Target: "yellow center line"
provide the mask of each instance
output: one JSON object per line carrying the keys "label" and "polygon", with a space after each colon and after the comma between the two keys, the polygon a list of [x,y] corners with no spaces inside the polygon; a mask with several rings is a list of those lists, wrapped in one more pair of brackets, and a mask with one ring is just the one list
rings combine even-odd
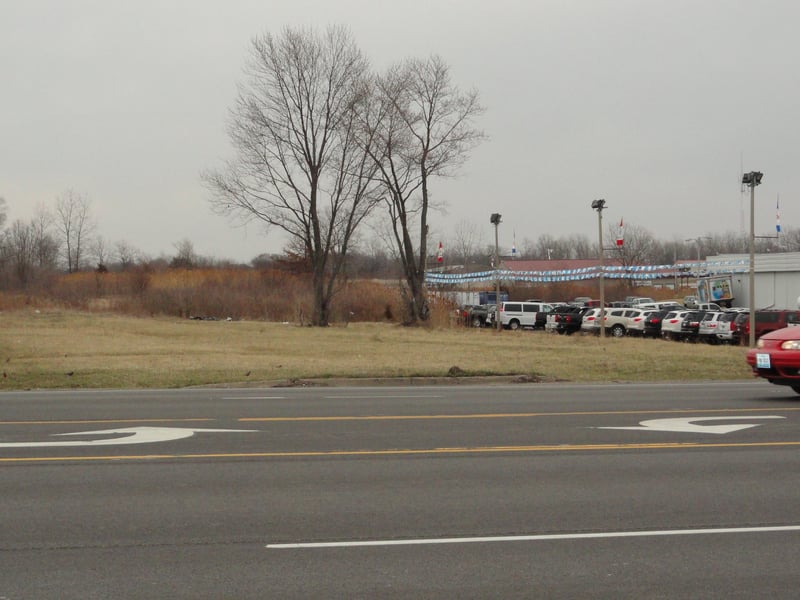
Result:
{"label": "yellow center line", "polygon": [[739,413],[773,411],[800,411],[800,407],[760,407],[758,408],[723,409],[672,409],[650,410],[611,411],[536,412],[524,413],[478,413],[456,414],[414,415],[319,416],[299,417],[251,417],[239,418],[238,422],[273,422],[340,421],[419,420],[474,419],[525,418],[540,417],[630,415],[672,414],[704,414],[727,413]]}
{"label": "yellow center line", "polygon": [[229,453],[173,454],[82,456],[0,458],[0,463],[43,462],[163,460],[192,459],[287,458],[346,457],[364,457],[424,455],[512,453],[519,453],[627,450],[665,450],[682,449],[791,447],[800,446],[800,441],[775,441],[769,442],[728,443],[724,442],[713,443],[679,442],[621,444],[586,444],[578,445],[568,444],[521,446],[466,447],[419,449],[351,450]]}
{"label": "yellow center line", "polygon": [[[244,417],[235,419],[239,422],[307,422],[364,421],[478,419],[499,419],[545,417],[574,416],[644,415],[661,414],[703,414],[744,413],[770,411],[785,412],[800,411],[800,407],[760,407],[755,408],[721,409],[670,409],[648,410],[612,411],[529,412],[521,413],[483,413],[416,415],[355,415],[333,416],[283,417]],[[194,418],[161,418],[115,419],[54,420],[0,421],[0,425],[26,425],[101,424],[160,423],[184,423],[217,421],[221,419],[206,417]]]}

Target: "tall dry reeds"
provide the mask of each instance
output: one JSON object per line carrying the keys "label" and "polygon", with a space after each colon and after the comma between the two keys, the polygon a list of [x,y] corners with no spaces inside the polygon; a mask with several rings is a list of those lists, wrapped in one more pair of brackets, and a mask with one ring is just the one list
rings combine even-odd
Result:
{"label": "tall dry reeds", "polygon": [[[308,276],[288,273],[279,270],[234,268],[172,269],[156,269],[143,265],[124,272],[85,272],[59,275],[52,278],[44,285],[24,293],[0,293],[0,308],[12,309],[30,306],[33,302],[83,310],[110,311],[134,315],[164,315],[189,318],[247,319],[308,324],[313,300]],[[342,283],[334,296],[332,319],[334,323],[343,324],[354,321],[393,321],[400,312],[400,303],[396,285],[375,281],[353,280]]]}

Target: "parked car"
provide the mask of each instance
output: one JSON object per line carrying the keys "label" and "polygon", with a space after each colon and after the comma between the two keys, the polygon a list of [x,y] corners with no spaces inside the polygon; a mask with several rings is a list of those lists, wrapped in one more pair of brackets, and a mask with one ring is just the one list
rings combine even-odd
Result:
{"label": "parked car", "polygon": [[689,309],[696,309],[699,302],[699,298],[694,295],[684,296],[683,302],[684,306]]}
{"label": "parked car", "polygon": [[491,324],[492,320],[491,315],[495,309],[495,305],[466,305],[460,309],[460,317],[465,325],[475,327],[484,327]]}
{"label": "parked car", "polygon": [[646,297],[642,297],[628,296],[625,301],[629,303],[633,307],[637,307],[642,304],[651,304],[655,302],[654,298]]}
{"label": "parked car", "polygon": [[627,331],[628,335],[644,336],[645,330],[645,321],[650,315],[655,313],[658,311],[643,309],[633,309],[635,313],[627,317],[628,319]]}
{"label": "parked car", "polygon": [[548,325],[546,328],[559,334],[572,334],[581,329],[583,315],[592,309],[583,306],[569,305],[555,306],[552,311],[548,314]]}
{"label": "parked car", "polygon": [[641,309],[629,308],[613,308],[605,310],[605,327],[607,332],[614,337],[623,337],[627,334],[631,318],[639,315],[643,312]]}
{"label": "parked car", "polygon": [[734,323],[735,330],[734,339],[741,344],[749,344],[749,313],[741,313],[735,316]]}
{"label": "parked car", "polygon": [[747,313],[743,313],[727,311],[722,314],[718,321],[716,335],[717,339],[720,343],[735,344],[739,343],[740,332],[738,320],[747,321]]}
{"label": "parked car", "polygon": [[684,306],[674,301],[656,301],[658,302],[640,304],[636,306],[637,308],[650,309],[660,310],[667,309],[679,310],[684,308]]}
{"label": "parked car", "polygon": [[721,323],[721,317],[727,313],[720,311],[707,311],[700,321],[697,334],[699,340],[707,343],[714,344],[719,343],[719,339],[717,336],[718,329]]}
{"label": "parked car", "polygon": [[662,320],[661,331],[662,338],[666,339],[677,340],[681,339],[681,327],[684,317],[691,311],[687,310],[676,310],[668,312]]}
{"label": "parked car", "polygon": [[689,341],[693,342],[698,340],[700,323],[707,311],[699,310],[688,311],[681,322],[680,337],[681,341]]}
{"label": "parked car", "polygon": [[592,308],[583,314],[580,328],[582,333],[599,334],[601,327],[600,328],[601,323],[600,318],[601,312],[601,308]]}
{"label": "parked car", "polygon": [[553,308],[551,304],[538,302],[522,302],[509,301],[500,303],[499,318],[501,323],[504,328],[515,330],[521,327],[538,328],[542,328],[546,322],[546,316]]}
{"label": "parked car", "polygon": [[662,322],[665,316],[672,311],[669,309],[663,309],[659,310],[653,311],[645,318],[644,322],[643,337],[652,337],[656,338],[661,337],[661,332]]}
{"label": "parked car", "polygon": [[796,393],[800,394],[800,327],[791,326],[766,333],[760,337],[755,348],[749,350],[746,357],[747,362],[751,367],[755,376],[761,377],[774,384],[790,386]]}
{"label": "parked car", "polygon": [[[755,338],[757,339],[766,334],[787,327],[800,325],[800,311],[796,310],[769,310],[757,310],[755,318]],[[745,344],[749,342],[750,328],[750,318],[742,323],[742,340]]]}
{"label": "parked car", "polygon": [[723,309],[719,304],[715,303],[698,303],[695,308],[699,310],[714,311],[721,312]]}

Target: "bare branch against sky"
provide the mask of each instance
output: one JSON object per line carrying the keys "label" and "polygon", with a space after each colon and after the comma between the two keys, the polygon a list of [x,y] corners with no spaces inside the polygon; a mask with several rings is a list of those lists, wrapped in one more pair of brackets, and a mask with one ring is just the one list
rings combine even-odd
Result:
{"label": "bare branch against sky", "polygon": [[[4,84],[0,111],[0,195],[7,201],[7,226],[18,219],[28,223],[41,202],[51,207],[65,189],[79,189],[91,198],[98,232],[113,246],[122,240],[149,255],[171,254],[177,240],[190,239],[199,255],[248,261],[261,252],[279,252],[288,242],[275,228],[266,235],[258,222],[236,228],[211,212],[199,173],[234,154],[225,130],[250,39],[284,27],[344,25],[378,73],[401,60],[441,55],[459,89],[476,89],[487,110],[479,125],[491,141],[477,147],[457,177],[437,184],[430,227],[452,236],[457,222],[467,218],[488,231],[488,215],[502,213],[504,223],[511,223],[518,240],[594,234],[593,198],[606,198],[608,220],[645,227],[659,240],[719,235],[742,230],[749,218],[739,185],[741,169],[762,171],[755,226],[762,231],[774,231],[776,196],[784,229],[800,226],[800,170],[798,170],[800,78],[797,75],[799,3],[793,0],[408,0],[402,4],[362,0],[4,1],[0,20],[0,72]],[[500,227],[500,245],[511,246],[512,227]]]}

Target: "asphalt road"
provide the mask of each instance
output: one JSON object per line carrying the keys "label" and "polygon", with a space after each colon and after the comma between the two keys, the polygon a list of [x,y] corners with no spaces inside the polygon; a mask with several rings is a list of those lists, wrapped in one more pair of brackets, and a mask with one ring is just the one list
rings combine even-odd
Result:
{"label": "asphalt road", "polygon": [[800,397],[790,390],[755,382],[687,384],[450,386],[418,387],[35,392],[0,394],[0,600],[122,598],[797,598],[800,573]]}

